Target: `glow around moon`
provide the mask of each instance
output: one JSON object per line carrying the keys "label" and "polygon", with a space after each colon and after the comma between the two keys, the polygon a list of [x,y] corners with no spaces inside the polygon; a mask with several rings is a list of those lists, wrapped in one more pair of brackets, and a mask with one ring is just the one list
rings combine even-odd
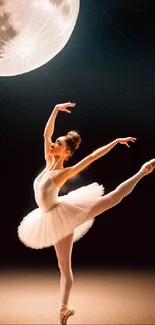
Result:
{"label": "glow around moon", "polygon": [[10,76],[17,75],[31,71],[45,64],[61,51],[68,41],[73,31],[78,16],[80,4],[80,0],[0,0],[0,76]]}

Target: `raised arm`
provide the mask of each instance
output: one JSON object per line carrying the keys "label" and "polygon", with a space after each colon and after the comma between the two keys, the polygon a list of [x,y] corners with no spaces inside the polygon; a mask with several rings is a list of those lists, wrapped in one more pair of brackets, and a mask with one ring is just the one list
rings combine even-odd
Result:
{"label": "raised arm", "polygon": [[54,132],[55,120],[58,113],[58,109],[57,105],[56,105],[53,110],[46,124],[44,131],[44,137],[47,137],[51,139],[52,136]]}
{"label": "raised arm", "polygon": [[128,137],[126,138],[120,138],[113,141],[107,145],[97,149],[92,153],[86,157],[76,164],[70,167],[68,171],[68,178],[70,178],[74,176],[85,168],[93,162],[99,158],[103,156],[109,152],[116,144],[121,143],[119,144],[124,144],[129,147],[130,147],[128,143],[130,141],[135,142],[136,140],[136,138]]}
{"label": "raised arm", "polygon": [[45,127],[44,134],[43,133],[44,139],[44,154],[46,162],[50,164],[52,163],[53,158],[50,154],[49,156],[49,150],[50,146],[52,143],[52,139],[51,139],[54,132],[55,121],[58,111],[57,106],[55,106],[52,112],[52,113],[49,118]]}
{"label": "raised arm", "polygon": [[50,146],[52,143],[52,136],[54,132],[55,122],[55,120],[59,110],[62,111],[69,113],[72,113],[66,108],[69,107],[73,107],[76,105],[70,102],[66,102],[68,103],[61,104],[57,104],[54,108],[47,122],[45,127],[43,137],[44,135],[44,153],[46,162],[51,164],[53,159],[51,155],[49,155],[49,150]]}

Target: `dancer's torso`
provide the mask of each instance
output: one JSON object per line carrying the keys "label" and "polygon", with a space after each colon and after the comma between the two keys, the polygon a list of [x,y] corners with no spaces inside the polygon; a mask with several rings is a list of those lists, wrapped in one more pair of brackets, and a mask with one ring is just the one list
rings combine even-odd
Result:
{"label": "dancer's torso", "polygon": [[35,179],[33,184],[35,199],[37,204],[43,211],[47,211],[51,209],[54,205],[56,205],[58,201],[57,200],[59,189],[55,184],[53,180],[54,174],[55,176],[58,172],[58,170],[53,170],[43,173],[39,174]]}

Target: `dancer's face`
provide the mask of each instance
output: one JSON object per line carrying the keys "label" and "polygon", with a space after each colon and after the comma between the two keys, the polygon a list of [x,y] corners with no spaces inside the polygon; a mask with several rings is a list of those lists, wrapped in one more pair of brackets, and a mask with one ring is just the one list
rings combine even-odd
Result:
{"label": "dancer's face", "polygon": [[70,153],[70,152],[67,147],[66,144],[66,140],[65,136],[60,136],[62,137],[57,138],[54,144],[53,142],[51,146],[50,145],[50,149],[49,151],[50,155],[52,155],[56,157],[56,156],[58,157],[62,156],[62,159],[64,156],[64,160]]}

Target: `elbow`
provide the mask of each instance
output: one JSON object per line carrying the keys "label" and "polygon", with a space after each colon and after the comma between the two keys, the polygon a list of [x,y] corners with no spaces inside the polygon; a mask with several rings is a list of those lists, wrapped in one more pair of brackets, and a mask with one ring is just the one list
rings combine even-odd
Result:
{"label": "elbow", "polygon": [[48,132],[44,132],[43,135],[44,138],[51,140],[51,137]]}
{"label": "elbow", "polygon": [[97,158],[97,156],[95,152],[94,152],[90,154],[89,159],[90,163],[94,162]]}

